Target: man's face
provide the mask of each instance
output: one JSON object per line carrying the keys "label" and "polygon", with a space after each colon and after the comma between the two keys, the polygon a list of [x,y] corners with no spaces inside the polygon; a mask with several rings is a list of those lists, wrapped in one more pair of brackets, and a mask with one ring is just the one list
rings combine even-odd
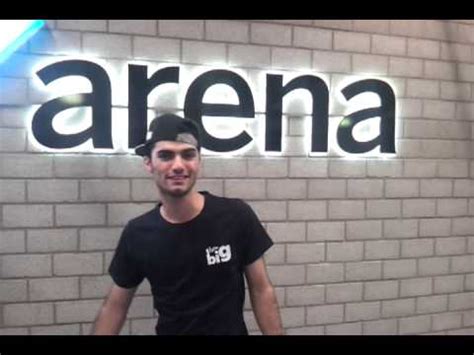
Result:
{"label": "man's face", "polygon": [[182,197],[188,194],[194,186],[200,169],[200,155],[197,149],[192,145],[185,143],[170,141],[158,141],[151,150],[151,158],[145,157],[144,159],[146,170],[153,175],[157,187],[162,195],[166,195],[174,197]]}

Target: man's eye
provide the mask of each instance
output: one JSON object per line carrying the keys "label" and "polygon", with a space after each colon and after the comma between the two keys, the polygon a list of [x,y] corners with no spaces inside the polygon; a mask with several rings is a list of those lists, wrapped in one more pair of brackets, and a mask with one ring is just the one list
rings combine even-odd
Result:
{"label": "man's eye", "polygon": [[190,151],[186,151],[182,153],[182,158],[186,160],[191,160],[195,158],[197,154],[196,151],[192,150]]}
{"label": "man's eye", "polygon": [[174,157],[174,153],[165,151],[159,151],[157,155],[160,160],[169,161],[167,160],[172,160]]}

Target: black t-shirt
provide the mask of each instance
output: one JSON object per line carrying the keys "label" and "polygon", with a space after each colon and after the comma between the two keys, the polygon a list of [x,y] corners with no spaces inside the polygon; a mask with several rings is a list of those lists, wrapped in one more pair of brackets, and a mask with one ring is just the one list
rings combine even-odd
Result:
{"label": "black t-shirt", "polygon": [[243,200],[218,197],[206,192],[201,192],[205,199],[204,207],[199,215],[186,223],[172,224],[161,217],[158,205],[150,211],[130,221],[124,229],[108,271],[117,285],[124,288],[137,287],[145,278],[150,282],[155,308],[160,313],[156,329],[157,334],[213,334],[232,335],[247,334],[247,330],[243,317],[243,307],[245,295],[244,267],[258,259],[273,243],[251,208]]}

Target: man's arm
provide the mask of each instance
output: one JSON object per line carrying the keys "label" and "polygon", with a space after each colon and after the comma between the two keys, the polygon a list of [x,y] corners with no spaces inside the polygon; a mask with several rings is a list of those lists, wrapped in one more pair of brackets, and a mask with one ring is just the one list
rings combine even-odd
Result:
{"label": "man's arm", "polygon": [[265,335],[283,335],[283,330],[275,292],[267,274],[263,258],[261,257],[251,264],[247,265],[245,269],[245,275],[247,280],[252,308],[261,331]]}
{"label": "man's arm", "polygon": [[137,288],[128,289],[113,285],[110,290],[98,314],[94,324],[92,335],[118,335],[120,332],[126,317],[130,305]]}

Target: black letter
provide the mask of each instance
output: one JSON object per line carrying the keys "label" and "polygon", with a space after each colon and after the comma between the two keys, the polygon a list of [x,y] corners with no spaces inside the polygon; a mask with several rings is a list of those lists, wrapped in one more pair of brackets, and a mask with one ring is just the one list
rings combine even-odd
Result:
{"label": "black letter", "polygon": [[[206,131],[202,123],[202,116],[224,116],[254,118],[255,115],[253,97],[250,89],[244,79],[237,74],[227,70],[212,70],[201,75],[195,79],[188,89],[185,100],[184,112],[186,117],[193,119],[201,126],[203,142],[202,146],[210,150],[218,152],[227,152],[236,150],[248,144],[253,139],[245,131],[232,138],[224,139],[213,137]],[[208,104],[202,103],[203,96],[208,88],[219,83],[225,84],[231,86],[236,92],[240,101],[238,105],[224,104]]]}
{"label": "black letter", "polygon": [[[111,133],[111,88],[108,76],[104,69],[95,63],[81,60],[69,60],[52,64],[36,72],[39,77],[46,85],[52,81],[65,76],[77,75],[86,77],[92,83],[92,93],[86,93],[75,95],[63,96],[49,101],[41,106],[35,114],[32,121],[32,132],[38,142],[47,147],[52,148],[69,148],[77,146],[92,138],[94,148],[113,148]],[[83,106],[92,106],[92,126],[86,130],[79,133],[66,135],[57,133],[53,128],[52,123],[55,115],[64,110],[75,107],[80,107]]]}
{"label": "black letter", "polygon": [[266,101],[266,114],[265,151],[281,151],[282,141],[282,98],[288,93],[296,89],[306,89],[312,94],[312,117],[311,152],[327,152],[328,140],[328,111],[329,91],[327,86],[321,78],[307,75],[298,77],[292,80],[286,85],[282,87],[282,75],[275,75],[267,74]]}
{"label": "black letter", "polygon": [[147,66],[129,64],[129,123],[128,146],[132,148],[142,143],[146,140],[147,126],[147,98],[150,92],[159,85],[165,83],[179,83],[179,67],[170,67],[161,69],[154,73],[150,79],[147,79]]}
{"label": "black letter", "polygon": [[[337,137],[338,143],[341,148],[347,152],[352,153],[364,153],[370,151],[379,145],[381,153],[395,153],[395,96],[391,87],[386,83],[382,81],[374,79],[369,79],[353,83],[342,90],[344,97],[348,100],[357,95],[364,92],[373,92],[379,95],[381,102],[381,107],[370,108],[358,111],[347,116],[342,120],[338,128]],[[358,142],[353,138],[352,131],[355,125],[363,120],[378,116],[380,117],[380,135],[372,140],[365,142]]]}

